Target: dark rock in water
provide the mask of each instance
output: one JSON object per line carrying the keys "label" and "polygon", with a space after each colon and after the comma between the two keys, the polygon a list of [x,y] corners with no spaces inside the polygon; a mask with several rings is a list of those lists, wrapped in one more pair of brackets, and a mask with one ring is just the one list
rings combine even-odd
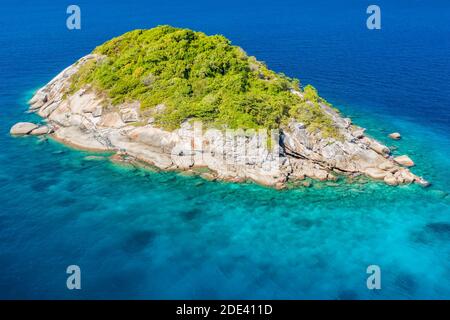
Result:
{"label": "dark rock in water", "polygon": [[436,240],[446,241],[450,241],[450,223],[442,222],[436,222],[434,223],[430,223],[424,226],[422,230],[415,232],[411,233],[412,241],[424,244],[430,244],[435,243]]}
{"label": "dark rock in water", "polygon": [[156,232],[149,230],[145,230],[143,231],[138,231],[134,233],[126,239],[124,244],[123,246],[123,250],[127,252],[133,253],[141,251],[146,247],[152,243],[156,236]]}
{"label": "dark rock in water", "polygon": [[431,192],[438,197],[443,199],[444,198],[448,196],[448,193],[444,191],[440,190],[432,190]]}
{"label": "dark rock in water", "polygon": [[182,215],[185,220],[191,220],[195,219],[199,214],[200,216],[201,210],[199,209],[192,209],[187,211],[186,211],[182,213]]}
{"label": "dark rock in water", "polygon": [[438,222],[434,223],[430,223],[425,226],[426,231],[430,231],[437,234],[445,234],[450,237],[450,223],[442,222]]}
{"label": "dark rock in water", "polygon": [[314,225],[315,225],[315,222],[313,220],[301,218],[299,218],[294,220],[293,219],[293,223],[298,226],[309,229],[310,228]]}
{"label": "dark rock in water", "polygon": [[3,185],[9,182],[10,180],[9,178],[5,177],[0,177],[0,185]]}

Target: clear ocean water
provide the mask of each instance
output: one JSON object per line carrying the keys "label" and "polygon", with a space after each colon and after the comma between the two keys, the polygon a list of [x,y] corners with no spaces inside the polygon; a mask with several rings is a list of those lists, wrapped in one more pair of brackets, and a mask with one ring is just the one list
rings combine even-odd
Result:
{"label": "clear ocean water", "polygon": [[[13,299],[187,298],[286,299],[310,298],[329,299],[435,299],[450,298],[450,25],[450,3],[446,1],[375,1],[382,9],[382,30],[370,31],[365,27],[367,2],[346,0],[331,5],[328,1],[228,1],[215,4],[211,1],[76,1],[82,12],[82,30],[69,32],[65,25],[67,3],[54,1],[1,1],[0,9],[0,298]],[[326,185],[315,183],[311,188],[277,191],[251,184],[213,183],[173,173],[149,172],[118,167],[106,161],[85,158],[91,154],[70,149],[55,142],[29,138],[12,138],[7,131],[15,122],[37,118],[26,113],[27,101],[34,91],[67,66],[102,42],[135,28],[150,28],[161,23],[203,31],[209,34],[221,33],[272,68],[316,86],[322,95],[387,145],[396,147],[395,154],[409,154],[417,164],[413,171],[433,182],[427,190],[416,186],[389,187],[379,183]],[[380,265],[382,274],[382,289],[371,291],[366,288],[366,267],[373,264]],[[66,287],[66,267],[73,264],[81,266],[82,290],[69,291]],[[388,139],[386,134],[398,130],[404,137],[399,142]]]}

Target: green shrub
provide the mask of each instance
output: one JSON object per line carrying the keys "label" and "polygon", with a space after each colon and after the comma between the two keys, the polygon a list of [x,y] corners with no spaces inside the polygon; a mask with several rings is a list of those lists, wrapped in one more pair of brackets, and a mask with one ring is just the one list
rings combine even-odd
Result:
{"label": "green shrub", "polygon": [[[156,120],[159,125],[167,129],[174,129],[187,119],[199,119],[213,127],[244,128],[278,128],[292,117],[304,123],[312,130],[319,130],[328,136],[336,136],[337,132],[332,122],[318,104],[320,100],[316,90],[311,86],[306,86],[303,91],[304,99],[291,93],[290,90],[300,90],[300,81],[269,70],[264,64],[249,56],[239,47],[231,45],[230,41],[221,35],[208,36],[204,33],[167,26],[161,26],[148,30],[135,30],[113,39],[96,48],[93,52],[107,57],[97,62],[90,62],[85,65],[72,77],[71,93],[90,83],[93,88],[106,94],[114,104],[132,100],[139,100],[143,109],[148,111],[160,103],[166,106],[164,111],[156,115]],[[306,100],[313,102],[308,104]]]}

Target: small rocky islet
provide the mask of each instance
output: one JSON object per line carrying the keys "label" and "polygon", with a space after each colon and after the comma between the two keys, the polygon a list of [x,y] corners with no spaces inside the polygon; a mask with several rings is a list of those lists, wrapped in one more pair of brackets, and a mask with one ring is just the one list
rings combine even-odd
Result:
{"label": "small rocky islet", "polygon": [[[21,121],[12,127],[10,133],[15,136],[48,135],[63,143],[86,150],[114,152],[113,161],[139,162],[149,164],[163,170],[193,171],[196,167],[208,169],[207,180],[250,181],[281,189],[289,183],[309,178],[322,181],[335,181],[341,175],[349,177],[366,176],[393,185],[416,183],[426,187],[430,184],[407,169],[415,164],[407,155],[393,157],[389,148],[365,134],[365,129],[356,125],[318,95],[313,86],[302,87],[299,81],[271,71],[261,62],[250,56],[223,36],[208,36],[203,33],[161,25],[151,30],[134,30],[107,42],[65,69],[36,93],[30,101],[30,110],[43,118],[44,126]],[[252,133],[262,129],[275,129],[279,131],[271,143]],[[198,121],[202,123],[209,135],[202,135],[200,141],[195,134]],[[222,135],[227,129],[243,129],[232,136]],[[402,137],[398,132],[388,135],[396,141]],[[249,157],[250,153],[259,155]]]}

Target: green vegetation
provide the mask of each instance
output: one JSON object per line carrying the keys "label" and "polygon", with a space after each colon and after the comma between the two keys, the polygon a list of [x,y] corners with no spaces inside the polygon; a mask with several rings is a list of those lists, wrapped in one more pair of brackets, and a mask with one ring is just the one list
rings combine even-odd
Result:
{"label": "green vegetation", "polygon": [[[161,26],[148,30],[135,30],[113,39],[95,49],[94,53],[105,55],[105,59],[85,64],[73,78],[71,93],[90,83],[94,89],[105,93],[115,105],[126,101],[140,100],[143,113],[154,113],[157,123],[167,129],[174,129],[187,119],[198,119],[212,127],[225,128],[278,128],[292,118],[302,122],[311,130],[321,130],[323,137],[337,137],[337,131],[331,120],[318,105],[321,100],[313,86],[305,86],[303,98],[291,93],[291,89],[300,91],[299,81],[269,70],[264,64],[249,56],[241,48],[232,45],[228,39],[220,35],[208,36],[203,33],[166,26]],[[161,104],[165,105],[164,109],[155,107]]]}
{"label": "green vegetation", "polygon": [[329,105],[327,102],[320,98],[316,89],[312,85],[307,85],[303,91],[303,95],[304,99],[301,103],[294,105],[290,108],[289,113],[291,117],[297,119],[303,123],[310,131],[319,130],[321,131],[323,137],[338,137],[337,131],[332,120],[324,114],[324,112],[319,105],[320,102]]}

